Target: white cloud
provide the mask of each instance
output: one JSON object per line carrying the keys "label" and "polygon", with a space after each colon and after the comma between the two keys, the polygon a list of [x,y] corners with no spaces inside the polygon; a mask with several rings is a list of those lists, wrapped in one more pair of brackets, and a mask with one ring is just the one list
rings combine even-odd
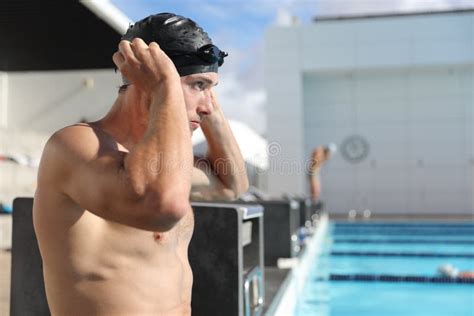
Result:
{"label": "white cloud", "polygon": [[241,48],[237,47],[235,41],[232,41],[232,35],[227,30],[221,33],[213,35],[213,41],[225,50],[229,51],[229,57],[225,59],[225,63],[219,70],[219,84],[216,88],[219,100],[223,108],[224,112],[228,118],[244,122],[259,133],[264,134],[266,127],[266,118],[265,107],[266,97],[263,84],[263,38],[247,47]]}
{"label": "white cloud", "polygon": [[227,118],[237,120],[245,123],[255,130],[260,134],[264,134],[266,127],[266,121],[264,108],[266,100],[266,95],[263,86],[251,88],[247,87],[237,78],[238,74],[228,72],[221,75],[219,85],[216,89],[219,101]]}
{"label": "white cloud", "polygon": [[215,5],[207,3],[203,3],[199,5],[200,14],[207,14],[212,17],[222,19],[226,19],[230,17],[231,12],[221,5]]}
{"label": "white cloud", "polygon": [[316,14],[321,16],[330,15],[366,14],[405,12],[423,11],[446,10],[461,8],[474,7],[474,1],[470,0],[320,0],[315,3]]}

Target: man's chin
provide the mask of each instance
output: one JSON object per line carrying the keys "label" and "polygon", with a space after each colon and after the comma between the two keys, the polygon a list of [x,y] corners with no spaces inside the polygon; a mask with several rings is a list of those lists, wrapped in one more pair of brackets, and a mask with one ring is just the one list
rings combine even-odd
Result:
{"label": "man's chin", "polygon": [[198,129],[199,129],[200,125],[191,123],[189,125],[191,133],[191,134]]}

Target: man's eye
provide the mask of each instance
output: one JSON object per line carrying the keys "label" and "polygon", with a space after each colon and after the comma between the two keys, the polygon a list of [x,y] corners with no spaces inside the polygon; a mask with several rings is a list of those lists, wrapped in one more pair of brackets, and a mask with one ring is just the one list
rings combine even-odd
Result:
{"label": "man's eye", "polygon": [[205,87],[205,83],[203,81],[199,81],[195,83],[195,87],[199,89],[199,90],[203,90]]}

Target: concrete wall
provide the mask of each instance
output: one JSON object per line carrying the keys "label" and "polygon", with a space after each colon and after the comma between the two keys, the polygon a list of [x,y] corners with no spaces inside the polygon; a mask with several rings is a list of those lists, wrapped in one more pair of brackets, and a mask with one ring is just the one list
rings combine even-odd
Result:
{"label": "concrete wall", "polygon": [[318,22],[308,25],[270,29],[266,35],[266,83],[268,98],[268,137],[280,146],[282,154],[270,156],[272,169],[269,178],[269,188],[272,193],[290,192],[303,194],[307,189],[306,178],[302,172],[283,173],[279,159],[297,160],[303,166],[313,146],[335,142],[339,145],[350,135],[361,135],[368,141],[370,148],[369,156],[359,163],[351,163],[337,154],[323,171],[323,194],[331,212],[346,212],[350,209],[370,209],[374,212],[443,213],[447,212],[460,213],[474,211],[473,191],[474,165],[473,113],[474,71],[474,13],[461,13]]}
{"label": "concrete wall", "polygon": [[[46,141],[53,132],[63,127],[77,122],[84,118],[88,120],[94,120],[99,118],[107,112],[116,98],[117,88],[120,84],[120,77],[111,69],[84,71],[23,72],[0,73],[0,154],[20,154],[27,155],[35,159],[39,159]],[[8,162],[1,161],[0,166],[0,201],[10,206],[14,197],[23,196],[33,196],[36,186],[36,177],[37,169]]]}
{"label": "concrete wall", "polygon": [[77,122],[81,119],[94,120],[100,118],[111,106],[117,95],[117,88],[120,84],[120,76],[114,73],[113,68],[104,70],[82,71],[23,72],[8,73],[8,128],[23,129],[51,133],[60,128]]}
{"label": "concrete wall", "polygon": [[380,71],[357,71],[349,74],[315,75],[305,76],[304,86],[305,132],[305,156],[309,155],[311,149],[318,145],[333,142],[340,144],[350,135],[359,135],[365,138],[370,145],[368,157],[359,163],[352,163],[336,154],[325,171],[324,184],[324,195],[331,210],[364,209],[392,212],[407,210],[418,213],[451,211],[457,214],[472,209],[472,175],[470,171],[474,163],[472,159],[472,95],[464,88],[471,84],[474,67],[443,67],[438,68]]}
{"label": "concrete wall", "polygon": [[2,127],[6,127],[7,125],[8,113],[8,77],[7,73],[3,72],[0,72],[0,128]]}
{"label": "concrete wall", "polygon": [[[14,198],[21,196],[32,197],[36,188],[37,169],[32,167],[25,166],[6,161],[0,161],[0,201],[6,205],[11,206]],[[10,129],[0,128],[0,154],[18,154],[27,155],[33,158],[40,158],[42,150],[47,140],[49,134],[29,131],[22,131],[14,129]]]}

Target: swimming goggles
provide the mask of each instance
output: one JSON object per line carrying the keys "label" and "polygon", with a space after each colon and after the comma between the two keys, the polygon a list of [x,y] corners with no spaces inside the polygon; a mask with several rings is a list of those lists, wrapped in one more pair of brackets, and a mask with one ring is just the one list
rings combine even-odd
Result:
{"label": "swimming goggles", "polygon": [[213,64],[217,62],[219,67],[224,63],[224,58],[228,56],[228,53],[220,50],[218,47],[212,44],[206,44],[198,49],[196,52],[184,52],[178,51],[166,50],[166,52],[172,56],[196,55],[203,60],[211,64]]}

